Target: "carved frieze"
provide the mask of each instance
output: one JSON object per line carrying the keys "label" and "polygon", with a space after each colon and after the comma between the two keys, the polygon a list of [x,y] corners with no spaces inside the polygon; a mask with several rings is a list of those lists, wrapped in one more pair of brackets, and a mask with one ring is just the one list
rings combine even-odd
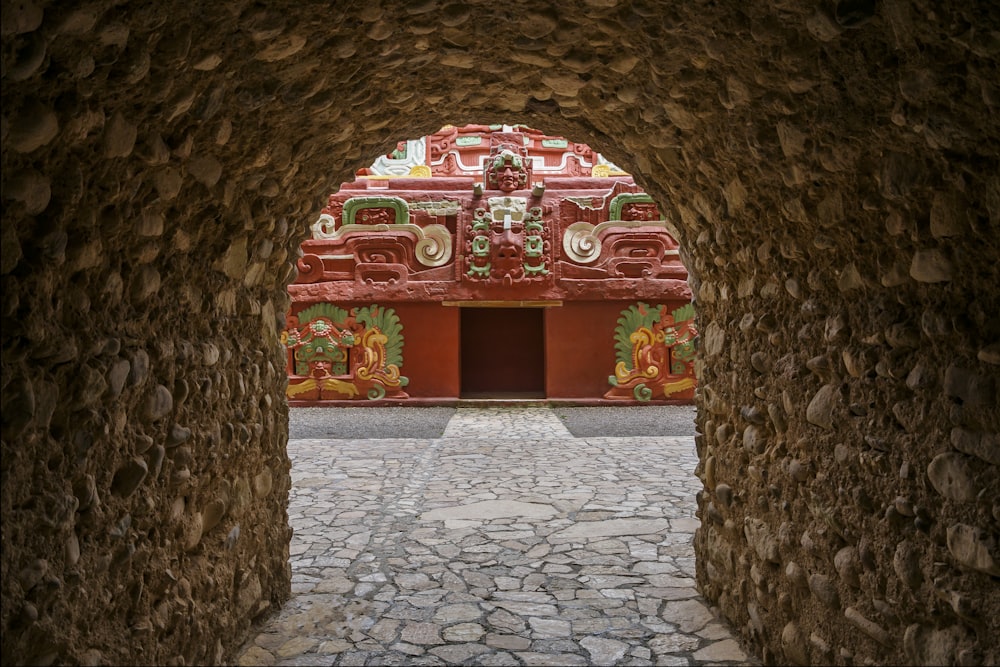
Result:
{"label": "carved frieze", "polygon": [[408,398],[402,388],[408,384],[408,379],[400,374],[403,345],[402,325],[393,309],[374,305],[346,310],[329,303],[319,303],[289,317],[282,340],[289,352],[289,383],[285,392],[289,399],[306,400]]}
{"label": "carved frieze", "polygon": [[608,378],[612,388],[605,394],[604,398],[646,401],[654,399],[691,398],[696,384],[693,367],[698,333],[694,321],[694,306],[686,304],[669,312],[666,305],[654,306],[639,302],[622,311],[615,333],[615,345],[617,360],[613,375]]}

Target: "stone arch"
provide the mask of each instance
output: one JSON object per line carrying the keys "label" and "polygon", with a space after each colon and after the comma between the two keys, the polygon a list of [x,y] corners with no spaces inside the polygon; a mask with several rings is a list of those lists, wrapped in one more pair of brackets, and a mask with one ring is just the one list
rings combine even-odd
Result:
{"label": "stone arch", "polygon": [[295,256],[323,190],[401,136],[423,136],[445,122],[521,122],[592,143],[661,202],[673,202],[706,336],[698,428],[703,526],[697,538],[700,587],[769,662],[997,661],[997,415],[1000,209],[997,14],[989,2],[846,2],[662,5],[591,0],[585,3],[370,3],[335,9],[300,3],[120,4],[96,0],[82,5],[24,1],[3,8],[3,390],[3,658],[23,662],[219,662],[230,656],[252,621],[288,596],[286,417],[276,330]]}

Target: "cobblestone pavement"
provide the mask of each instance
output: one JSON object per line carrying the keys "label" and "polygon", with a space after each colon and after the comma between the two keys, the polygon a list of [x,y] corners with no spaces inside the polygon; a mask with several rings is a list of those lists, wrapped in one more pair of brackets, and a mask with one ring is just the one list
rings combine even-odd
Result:
{"label": "cobblestone pavement", "polygon": [[293,484],[290,498],[292,598],[239,653],[240,665],[656,665],[755,664],[694,589],[695,457],[693,437],[573,437],[552,409],[540,408],[457,409],[439,439],[330,440],[301,439],[289,441]]}

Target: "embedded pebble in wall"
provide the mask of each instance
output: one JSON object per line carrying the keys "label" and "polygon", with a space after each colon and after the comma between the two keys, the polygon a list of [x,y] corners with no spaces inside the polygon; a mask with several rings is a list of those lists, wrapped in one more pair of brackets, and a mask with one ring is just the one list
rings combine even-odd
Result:
{"label": "embedded pebble in wall", "polygon": [[210,532],[222,519],[226,511],[226,503],[220,499],[214,499],[206,505],[202,512],[203,520],[203,531],[206,533]]}
{"label": "embedded pebble in wall", "polygon": [[128,383],[130,387],[138,386],[148,377],[150,360],[148,354],[145,350],[139,349],[133,352],[130,357],[130,368],[128,378]]}
{"label": "embedded pebble in wall", "polygon": [[175,169],[171,167],[163,167],[153,174],[153,182],[157,192],[164,201],[170,201],[176,198],[180,192],[183,184],[183,176]]}
{"label": "embedded pebble in wall", "polygon": [[809,403],[806,410],[806,418],[808,422],[827,430],[833,430],[833,419],[832,415],[834,410],[840,402],[840,396],[838,387],[834,385],[824,385],[817,392]]}
{"label": "embedded pebble in wall", "polygon": [[784,433],[788,427],[786,416],[781,404],[771,402],[773,403],[768,403],[767,410],[772,424],[778,433]]}
{"label": "embedded pebble in wall", "polygon": [[31,153],[52,141],[57,135],[59,131],[59,119],[53,111],[37,102],[28,102],[10,123],[9,128],[6,132],[5,143],[15,150],[21,153]]}
{"label": "embedded pebble in wall", "polygon": [[810,590],[822,603],[831,608],[839,608],[840,604],[839,594],[833,581],[829,576],[821,574],[815,573],[808,576],[808,586]]}
{"label": "embedded pebble in wall", "polygon": [[763,429],[756,426],[748,426],[744,431],[742,440],[744,449],[748,452],[755,455],[763,453],[767,445],[767,437]]}
{"label": "embedded pebble in wall", "polygon": [[145,237],[158,237],[163,234],[164,226],[164,217],[162,213],[155,210],[145,209],[136,225],[136,230],[139,235]]}
{"label": "embedded pebble in wall", "polygon": [[173,400],[171,392],[162,384],[156,387],[146,400],[143,414],[147,421],[153,422],[163,418],[169,414],[173,408]]}
{"label": "embedded pebble in wall", "polygon": [[912,590],[918,590],[923,580],[919,559],[919,553],[914,546],[909,540],[904,540],[897,545],[893,560],[893,568],[898,578],[907,586]]}
{"label": "embedded pebble in wall", "polygon": [[138,128],[127,120],[121,113],[117,112],[110,117],[105,126],[103,140],[105,156],[111,158],[128,157],[132,152],[138,132]]}
{"label": "embedded pebble in wall", "polygon": [[781,645],[786,658],[791,664],[804,666],[811,664],[809,654],[808,645],[798,625],[793,621],[786,624],[783,629],[781,635]]}
{"label": "embedded pebble in wall", "polygon": [[25,169],[14,174],[4,182],[3,198],[12,199],[23,203],[26,215],[36,215],[45,211],[49,204],[51,197],[51,190],[50,179],[43,174],[33,169]]}
{"label": "embedded pebble in wall", "polygon": [[1000,365],[1000,343],[992,343],[978,350],[977,357],[980,361],[994,365]]}
{"label": "embedded pebble in wall", "polygon": [[165,458],[166,450],[163,445],[158,444],[149,449],[149,459],[148,466],[151,475],[154,480],[158,478],[161,471],[163,462]]}
{"label": "embedded pebble in wall", "polygon": [[191,551],[195,549],[201,541],[204,531],[203,518],[201,512],[193,512],[186,520],[185,526],[183,531],[182,542],[186,551]]}
{"label": "embedded pebble in wall", "polygon": [[212,155],[192,157],[186,166],[189,174],[197,181],[208,188],[212,188],[220,180],[223,170],[222,164]]}
{"label": "embedded pebble in wall", "polygon": [[956,648],[964,633],[961,629],[955,626],[939,628],[927,627],[915,623],[909,625],[904,632],[903,645],[905,654],[914,664],[935,665],[953,664]]}
{"label": "embedded pebble in wall", "polygon": [[253,483],[254,493],[257,498],[261,498],[265,497],[271,492],[273,485],[273,476],[270,468],[265,468],[264,470],[254,477]]}
{"label": "embedded pebble in wall", "polygon": [[888,646],[891,642],[890,636],[880,625],[868,619],[853,607],[847,607],[844,611],[844,616],[864,633],[881,644]]}
{"label": "embedded pebble in wall", "polygon": [[909,270],[910,276],[915,280],[926,283],[946,282],[951,280],[954,271],[952,262],[938,249],[926,249],[915,252]]}
{"label": "embedded pebble in wall", "polygon": [[176,423],[171,426],[167,441],[167,447],[175,447],[188,441],[192,434],[191,429]]}
{"label": "embedded pebble in wall", "polygon": [[148,474],[148,469],[147,464],[143,459],[135,458],[128,462],[116,472],[112,481],[111,488],[112,493],[121,497],[126,498],[130,496],[141,484]]}
{"label": "embedded pebble in wall", "polygon": [[863,288],[865,284],[864,280],[854,263],[850,263],[842,270],[837,281],[837,287],[842,292],[847,292],[858,289]]}
{"label": "embedded pebble in wall", "polygon": [[949,551],[961,565],[996,577],[1000,576],[1000,567],[994,557],[997,547],[995,538],[987,534],[984,530],[964,524],[958,523],[949,527],[947,533],[947,546]]}
{"label": "embedded pebble in wall", "polygon": [[975,432],[957,427],[951,430],[951,445],[961,452],[977,457],[988,463],[995,465],[1000,465],[1000,434]]}
{"label": "embedded pebble in wall", "polygon": [[161,276],[158,270],[154,266],[144,265],[136,271],[131,285],[130,294],[133,301],[137,303],[145,301],[154,295],[159,291],[161,284]]}
{"label": "embedded pebble in wall", "polygon": [[859,572],[859,563],[856,548],[849,546],[839,550],[834,557],[834,565],[842,581],[850,586],[857,588],[861,588],[861,582]]}
{"label": "embedded pebble in wall", "polygon": [[975,467],[972,458],[956,452],[947,452],[935,456],[928,466],[927,475],[935,490],[946,498],[959,502],[970,502],[975,500],[979,489],[975,482]]}
{"label": "embedded pebble in wall", "polygon": [[996,406],[997,395],[996,379],[991,375],[975,373],[975,371],[952,364],[945,370],[944,390],[947,395],[961,400],[966,407],[988,406]]}
{"label": "embedded pebble in wall", "polygon": [[788,474],[795,482],[802,483],[808,480],[810,476],[810,469],[809,465],[797,459],[792,459],[788,465]]}
{"label": "embedded pebble in wall", "polygon": [[715,492],[722,506],[727,509],[730,507],[733,499],[733,492],[731,487],[726,484],[718,484],[715,488]]}
{"label": "embedded pebble in wall", "polygon": [[774,563],[780,563],[777,541],[773,537],[767,524],[759,519],[752,519],[748,517],[745,519],[744,528],[744,534],[748,542],[762,560]]}

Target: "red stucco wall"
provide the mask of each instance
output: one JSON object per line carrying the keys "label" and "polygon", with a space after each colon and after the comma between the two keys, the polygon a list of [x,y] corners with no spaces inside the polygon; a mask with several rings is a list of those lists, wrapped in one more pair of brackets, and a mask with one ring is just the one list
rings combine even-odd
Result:
{"label": "red stucco wall", "polygon": [[402,374],[410,379],[405,389],[411,398],[424,398],[457,397],[459,393],[459,313],[457,308],[443,306],[439,303],[397,303],[383,304],[395,309],[403,326],[404,341]]}
{"label": "red stucco wall", "polygon": [[614,340],[614,330],[619,313],[628,304],[617,302],[566,302],[563,306],[546,309],[546,356],[547,366],[546,393],[549,398],[599,398],[609,389],[608,376],[613,374],[615,361]]}

